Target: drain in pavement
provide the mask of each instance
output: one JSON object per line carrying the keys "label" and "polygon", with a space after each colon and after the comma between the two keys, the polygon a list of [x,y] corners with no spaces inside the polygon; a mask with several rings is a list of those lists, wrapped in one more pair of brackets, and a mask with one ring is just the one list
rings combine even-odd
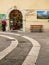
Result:
{"label": "drain in pavement", "polygon": [[19,41],[19,43],[26,43],[26,41]]}
{"label": "drain in pavement", "polygon": [[6,41],[15,41],[15,39],[6,39]]}

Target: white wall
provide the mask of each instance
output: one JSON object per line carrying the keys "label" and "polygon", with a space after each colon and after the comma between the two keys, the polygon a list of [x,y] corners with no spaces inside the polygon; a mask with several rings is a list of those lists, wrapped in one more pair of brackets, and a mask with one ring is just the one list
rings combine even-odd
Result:
{"label": "white wall", "polygon": [[[17,6],[17,8],[19,8],[23,10],[30,9],[28,10],[32,9],[36,11],[39,10],[49,10],[49,0],[0,0],[0,14],[5,13],[3,14],[7,14],[7,13],[13,6]],[[34,16],[29,16],[25,18],[27,18],[26,21],[23,26],[25,27],[26,27],[27,30],[29,30],[31,24],[35,25],[36,24],[41,24],[45,26],[43,26],[44,30],[48,30],[49,32],[49,22],[46,20],[37,20],[36,15]],[[25,25],[26,25],[27,26],[25,26]]]}
{"label": "white wall", "polygon": [[26,26],[25,24],[26,28],[25,26],[26,30],[28,30],[29,32],[30,26],[31,25],[43,25],[43,31],[49,31],[49,23],[47,19],[37,19],[37,15],[33,16],[32,15],[30,16],[26,16]]}

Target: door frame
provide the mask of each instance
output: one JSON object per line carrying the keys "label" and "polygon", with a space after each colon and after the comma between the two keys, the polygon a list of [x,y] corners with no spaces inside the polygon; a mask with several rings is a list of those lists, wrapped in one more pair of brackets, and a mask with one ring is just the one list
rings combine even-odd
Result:
{"label": "door frame", "polygon": [[25,18],[26,11],[23,9],[18,8],[15,6],[14,6],[9,9],[8,10],[6,14],[7,15],[6,20],[7,18],[7,23],[6,30],[9,31],[10,30],[9,21],[9,14],[12,10],[16,9],[20,11],[22,13],[23,19],[23,30],[25,33],[26,25],[26,16]]}

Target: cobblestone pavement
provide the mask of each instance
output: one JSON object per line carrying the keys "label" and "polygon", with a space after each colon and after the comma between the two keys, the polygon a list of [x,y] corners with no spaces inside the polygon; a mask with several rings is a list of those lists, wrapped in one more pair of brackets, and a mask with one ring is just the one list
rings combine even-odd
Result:
{"label": "cobblestone pavement", "polygon": [[[31,43],[27,40],[23,38],[23,40],[22,42],[22,38],[19,37],[21,36],[8,35],[14,37],[18,39],[19,43],[17,47],[18,48],[16,48],[9,54],[3,59],[0,61],[0,65],[22,65],[22,63],[25,59],[30,50],[32,46],[32,44],[29,44]],[[33,33],[35,32],[30,33],[32,32],[24,32],[26,33],[22,32],[12,32],[15,33],[19,33],[19,34],[28,36],[36,40],[40,43],[41,47],[40,52],[38,58],[36,62],[36,65],[49,65],[49,32],[35,33],[37,32]],[[18,60],[22,60],[20,61],[18,63]],[[24,44],[20,44],[23,42]],[[26,51],[27,49],[27,53]],[[27,43],[25,43],[25,42],[26,42]],[[27,47],[26,48],[26,46],[27,46]],[[25,53],[25,54],[24,55],[24,53]],[[18,56],[17,57],[17,55],[18,55]],[[13,63],[13,61],[14,61],[14,62]]]}
{"label": "cobblestone pavement", "polygon": [[0,35],[0,53],[2,51],[6,48],[11,44],[11,41],[7,38],[1,37]]}
{"label": "cobblestone pavement", "polygon": [[38,58],[36,62],[36,65],[49,65],[49,32],[45,32],[39,33],[35,32],[29,33],[31,32],[22,33],[22,32],[19,34],[28,36],[36,40],[40,43],[41,47],[40,52]]}
{"label": "cobblestone pavement", "polygon": [[23,38],[19,36],[16,36],[8,34],[4,34],[2,35],[7,35],[13,37],[17,39],[19,43],[18,44],[16,48],[9,54],[1,60],[0,61],[0,65],[22,65],[23,62],[30,51],[33,45],[32,44],[30,41]]}

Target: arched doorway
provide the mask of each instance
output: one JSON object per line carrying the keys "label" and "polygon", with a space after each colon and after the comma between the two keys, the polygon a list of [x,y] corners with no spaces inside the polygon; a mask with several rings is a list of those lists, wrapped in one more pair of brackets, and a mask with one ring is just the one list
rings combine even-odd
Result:
{"label": "arched doorway", "polygon": [[19,10],[15,9],[13,10],[9,13],[9,17],[10,29],[15,30],[21,30],[23,28],[23,24],[22,20],[23,22],[23,17],[21,12]]}

